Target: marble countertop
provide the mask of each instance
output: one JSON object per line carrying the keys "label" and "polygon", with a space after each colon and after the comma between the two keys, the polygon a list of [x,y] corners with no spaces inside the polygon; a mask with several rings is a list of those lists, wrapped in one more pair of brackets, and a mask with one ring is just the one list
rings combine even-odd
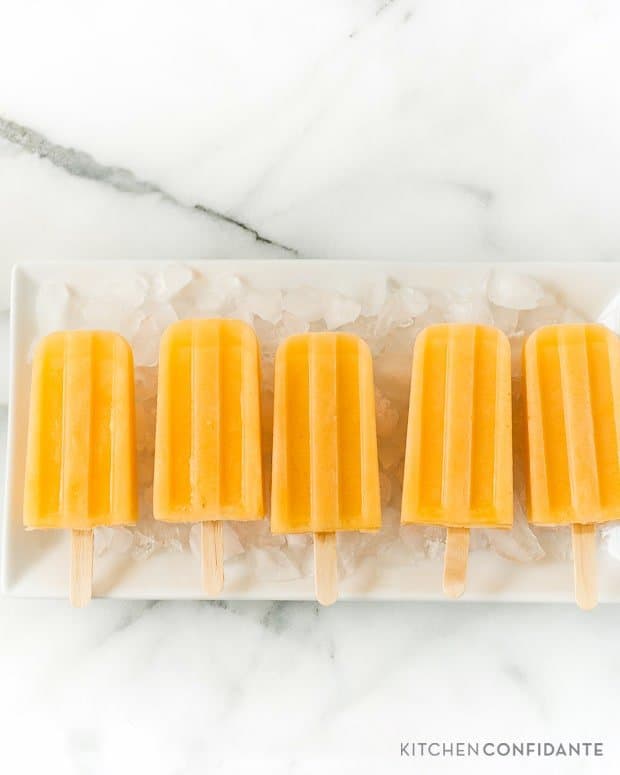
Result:
{"label": "marble countertop", "polygon": [[[6,329],[10,267],[17,260],[255,258],[301,255],[313,258],[451,260],[616,260],[620,258],[620,93],[618,89],[620,6],[610,0],[530,2],[382,0],[337,3],[110,0],[95,7],[70,0],[46,4],[25,0],[3,10],[0,79],[0,334]],[[0,767],[12,773],[237,773],[245,766],[259,772],[393,772],[615,772],[620,764],[618,731],[620,613],[614,605],[585,614],[568,605],[340,604],[325,611],[312,604],[94,602],[86,611],[72,611],[65,601],[1,599],[0,604]],[[540,758],[407,757],[401,742],[602,741],[605,756],[552,761]]]}

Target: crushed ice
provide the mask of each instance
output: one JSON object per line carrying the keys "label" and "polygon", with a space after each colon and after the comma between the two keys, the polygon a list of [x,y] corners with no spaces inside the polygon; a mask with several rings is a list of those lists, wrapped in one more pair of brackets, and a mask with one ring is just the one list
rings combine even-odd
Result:
{"label": "crushed ice", "polygon": [[[139,558],[161,549],[199,553],[200,526],[172,525],[155,521],[152,514],[153,463],[159,338],[167,326],[178,319],[212,315],[240,318],[252,323],[262,344],[264,434],[269,442],[273,407],[273,362],[277,345],[287,336],[309,330],[344,330],[357,333],[367,341],[374,356],[377,426],[384,527],[378,534],[342,533],[338,535],[340,573],[348,576],[370,561],[387,566],[443,556],[444,531],[436,527],[399,526],[406,430],[411,352],[416,335],[427,325],[444,321],[477,322],[498,326],[510,338],[514,359],[515,424],[520,423],[520,354],[524,336],[542,324],[581,319],[531,277],[497,269],[491,270],[484,287],[448,291],[406,287],[379,273],[357,297],[312,287],[258,289],[234,274],[220,273],[208,277],[181,263],[173,263],[154,273],[140,272],[121,282],[88,285],[51,283],[39,287],[36,304],[37,337],[59,328],[105,328],[118,331],[131,342],[135,355],[140,517],[135,528],[99,528],[95,530],[96,552],[130,553]],[[272,536],[266,519],[259,522],[231,522],[224,525],[224,560],[242,559],[262,579],[287,581],[312,574],[312,540],[310,535]],[[515,524],[511,531],[481,530],[472,532],[472,550],[491,551],[515,561],[530,562],[546,556],[565,558],[571,556],[569,529],[531,529],[525,518],[522,456],[517,443],[515,481]],[[600,531],[609,553],[620,560],[620,528],[611,525]],[[614,299],[601,315],[600,321],[620,332],[620,301]],[[523,435],[515,427],[515,440]]]}

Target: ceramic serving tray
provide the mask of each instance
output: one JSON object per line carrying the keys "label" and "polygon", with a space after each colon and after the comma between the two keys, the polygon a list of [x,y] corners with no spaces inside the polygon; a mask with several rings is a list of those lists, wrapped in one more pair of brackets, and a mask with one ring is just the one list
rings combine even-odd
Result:
{"label": "ceramic serving tray", "polygon": [[[40,332],[37,303],[39,288],[53,284],[80,287],[82,295],[113,278],[119,286],[132,284],[138,276],[156,275],[171,265],[154,262],[27,263],[15,267],[12,283],[10,367],[11,375],[4,522],[2,532],[2,587],[6,594],[28,597],[68,597],[69,531],[25,531],[22,525],[23,486],[30,377],[30,347]],[[522,263],[514,265],[464,262],[439,264],[379,262],[374,263],[299,260],[277,261],[206,261],[185,263],[206,279],[234,276],[257,290],[325,289],[349,297],[366,297],[383,277],[405,287],[458,294],[469,288],[483,288],[491,271],[512,272],[530,277],[587,320],[597,320],[620,293],[620,265],[612,263]],[[158,549],[146,558],[110,550],[95,558],[93,596],[129,599],[201,599],[199,559],[192,553]],[[523,563],[505,558],[487,548],[470,553],[467,589],[462,601],[574,601],[571,560],[548,557]],[[411,562],[393,565],[373,564],[372,557],[340,580],[340,600],[444,600],[442,589],[443,556],[412,556]],[[281,580],[265,579],[244,570],[242,557],[226,570],[226,585],[222,597],[230,599],[314,600],[314,584],[311,576]],[[602,546],[599,550],[599,593],[601,602],[620,601],[620,563]],[[105,327],[100,311],[97,328]]]}

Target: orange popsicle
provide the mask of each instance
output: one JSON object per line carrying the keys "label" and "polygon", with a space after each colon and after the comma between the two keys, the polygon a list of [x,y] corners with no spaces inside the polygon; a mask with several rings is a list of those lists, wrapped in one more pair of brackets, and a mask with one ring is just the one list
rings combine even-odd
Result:
{"label": "orange popsicle", "polygon": [[527,452],[528,516],[535,525],[572,525],[576,594],[578,605],[591,609],[597,602],[596,577],[596,524],[620,518],[620,339],[604,326],[593,324],[579,325],[569,324],[543,327],[529,336],[524,349],[524,374],[527,415]]}
{"label": "orange popsicle", "polygon": [[172,522],[202,522],[203,570],[203,585],[209,594],[220,593],[223,583],[222,520],[256,520],[264,517],[261,441],[260,392],[260,352],[256,334],[250,326],[239,320],[206,319],[181,321],[170,326],[163,335],[160,348],[153,502],[155,519]]}
{"label": "orange popsicle", "polygon": [[368,346],[358,337],[343,333],[312,333],[289,337],[277,350],[275,369],[273,464],[271,526],[274,533],[314,532],[315,546],[315,582],[319,601],[325,604],[333,603],[337,596],[337,562],[335,532],[342,530],[378,530],[381,524],[372,360]]}
{"label": "orange popsicle", "polygon": [[36,348],[33,365],[26,462],[23,519],[26,528],[62,528],[72,530],[72,553],[71,600],[74,605],[84,605],[91,598],[94,527],[133,524],[137,521],[137,487],[133,359],[130,347],[122,337],[112,332],[71,331],[54,333],[41,340]]}
{"label": "orange popsicle", "polygon": [[511,528],[513,519],[511,381],[511,359],[509,342],[500,330],[486,326],[465,324],[445,324],[428,327],[418,336],[414,347],[401,517],[403,524],[427,524],[445,526],[447,530],[444,576],[444,592],[457,598],[464,591],[469,541],[469,529],[477,527]]}

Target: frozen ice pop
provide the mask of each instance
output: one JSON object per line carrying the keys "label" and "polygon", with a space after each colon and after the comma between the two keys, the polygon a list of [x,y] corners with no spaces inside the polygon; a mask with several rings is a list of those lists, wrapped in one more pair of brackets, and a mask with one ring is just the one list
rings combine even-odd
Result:
{"label": "frozen ice pop", "polygon": [[444,568],[444,591],[451,597],[459,597],[465,589],[470,529],[478,527],[493,528],[511,528],[513,519],[511,377],[511,358],[509,342],[502,332],[492,327],[469,324],[445,324],[428,327],[418,336],[414,348],[401,515],[402,523],[439,525],[447,528]]}
{"label": "frozen ice pop", "polygon": [[222,520],[258,520],[264,517],[261,439],[260,380],[260,352],[256,334],[250,326],[239,320],[204,319],[181,321],[170,326],[163,335],[160,347],[153,500],[155,519],[171,522],[202,522],[202,547],[203,587],[209,595],[219,594],[224,582],[222,528]]}
{"label": "frozen ice pop", "polygon": [[46,529],[50,528],[71,529],[72,536],[71,603],[77,606],[85,605],[91,597],[93,556],[93,527],[133,524],[137,519],[136,450],[133,359],[130,347],[122,337],[112,332],[71,331],[53,333],[40,341],[34,354],[27,444],[23,520],[26,528]]}
{"label": "frozen ice pop", "polygon": [[313,533],[315,549],[315,580],[317,599],[323,604],[332,604],[337,597],[337,559],[335,533],[342,530],[374,531],[380,528],[381,522],[372,360],[368,346],[358,337],[344,333],[309,333],[290,337],[281,344],[276,354],[275,375],[271,526],[274,533]]}
{"label": "frozen ice pop", "polygon": [[524,375],[527,418],[527,455],[528,517],[533,524],[545,526],[572,525],[576,601],[583,608],[593,608],[597,602],[596,565],[596,524],[620,518],[620,339],[605,327],[597,324],[544,326],[527,339],[524,350]]}

